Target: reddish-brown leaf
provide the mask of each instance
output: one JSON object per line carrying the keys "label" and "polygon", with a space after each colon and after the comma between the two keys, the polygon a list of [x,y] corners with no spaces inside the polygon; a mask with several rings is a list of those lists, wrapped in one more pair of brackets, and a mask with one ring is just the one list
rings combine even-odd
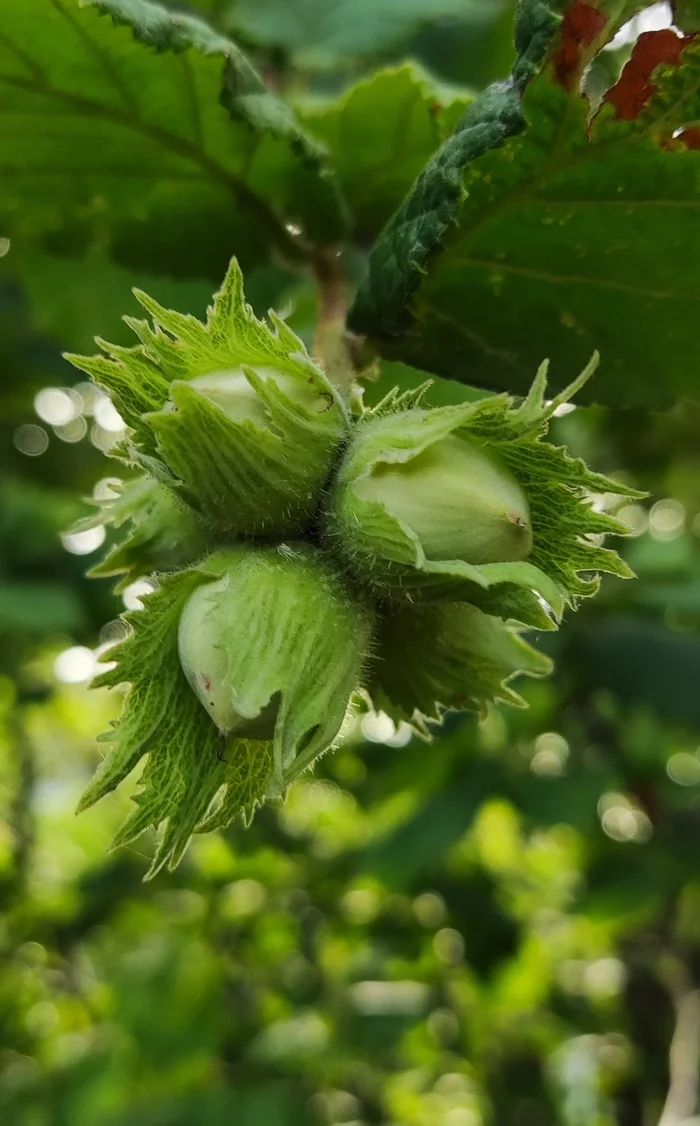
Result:
{"label": "reddish-brown leaf", "polygon": [[574,0],[563,18],[560,30],[560,44],[553,60],[557,81],[565,88],[569,90],[582,72],[582,50],[592,44],[604,30],[607,20],[604,14],[583,0]]}
{"label": "reddish-brown leaf", "polygon": [[651,79],[654,71],[660,64],[673,64],[677,63],[685,48],[696,37],[692,35],[680,36],[670,28],[648,32],[640,35],[632,54],[617,83],[607,93],[604,100],[613,106],[619,119],[630,121],[636,119],[648,104],[656,89]]}
{"label": "reddish-brown leaf", "polygon": [[692,127],[687,129],[683,130],[678,139],[684,144],[686,148],[694,150],[700,150],[700,128],[696,127]]}

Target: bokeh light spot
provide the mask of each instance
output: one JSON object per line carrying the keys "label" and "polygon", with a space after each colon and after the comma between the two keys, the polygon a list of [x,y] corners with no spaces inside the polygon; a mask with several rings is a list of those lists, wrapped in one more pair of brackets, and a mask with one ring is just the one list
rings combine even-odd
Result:
{"label": "bokeh light spot", "polygon": [[94,652],[89,648],[82,646],[74,646],[63,651],[54,661],[54,672],[57,679],[65,683],[81,683],[90,680],[95,673],[97,660]]}
{"label": "bokeh light spot", "polygon": [[61,538],[63,545],[68,552],[77,555],[87,555],[98,549],[105,542],[106,532],[104,525],[98,525],[92,528],[72,533],[64,533]]}
{"label": "bokeh light spot", "polygon": [[13,436],[13,445],[23,454],[34,457],[39,456],[47,450],[49,443],[48,435],[44,428],[34,424],[23,424],[16,429]]}

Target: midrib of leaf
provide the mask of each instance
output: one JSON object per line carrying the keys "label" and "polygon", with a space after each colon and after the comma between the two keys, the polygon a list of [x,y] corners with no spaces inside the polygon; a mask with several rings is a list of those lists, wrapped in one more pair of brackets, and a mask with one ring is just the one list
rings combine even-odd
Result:
{"label": "midrib of leaf", "polygon": [[[220,184],[237,196],[240,202],[252,212],[271,234],[277,244],[296,260],[301,256],[301,250],[272,209],[241,180],[223,167],[207,153],[202,143],[199,100],[193,87],[190,63],[186,63],[191,78],[187,85],[193,110],[196,115],[195,131],[197,135],[194,141],[187,141],[143,120],[138,103],[125,85],[116,79],[111,65],[100,48],[83,27],[78,27],[80,38],[85,45],[92,44],[92,55],[99,60],[105,74],[131,113],[126,113],[53,86],[47,79],[44,68],[4,33],[0,32],[0,39],[35,78],[28,79],[0,73],[0,84],[27,91],[73,108],[80,115],[104,120],[155,142],[198,167],[210,179]],[[64,16],[71,27],[75,27],[75,23],[57,0],[49,0],[55,10]]]}
{"label": "midrib of leaf", "polygon": [[[451,241],[460,242],[485,226],[500,215],[525,203],[546,206],[555,205],[572,207],[578,205],[576,200],[549,200],[545,197],[536,197],[535,192],[553,176],[599,158],[603,155],[620,151],[645,139],[650,139],[654,133],[663,131],[662,127],[684,102],[689,100],[700,88],[700,79],[685,90],[663,116],[650,122],[645,130],[599,144],[592,143],[587,147],[565,157],[559,150],[570,126],[578,124],[574,112],[576,104],[573,98],[567,99],[566,111],[562,116],[550,154],[536,173],[516,190],[480,210],[471,221],[459,224]],[[555,284],[559,282],[578,282],[603,288],[614,288],[656,299],[675,299],[688,296],[665,291],[648,291],[624,284],[607,283],[602,279],[568,276],[535,271],[501,262],[472,259],[467,255],[464,259],[456,259],[462,263],[540,279]],[[450,324],[464,328],[429,301],[421,299],[419,289],[414,307],[421,306]],[[628,207],[653,201],[636,201],[630,200],[602,201],[593,199],[582,203],[595,204],[613,202]],[[527,133],[521,133],[515,140],[522,143]],[[700,201],[689,201],[687,206],[700,206]],[[469,337],[483,347],[477,335]],[[448,242],[435,253],[449,248]],[[673,206],[672,201],[663,201],[668,206]]]}

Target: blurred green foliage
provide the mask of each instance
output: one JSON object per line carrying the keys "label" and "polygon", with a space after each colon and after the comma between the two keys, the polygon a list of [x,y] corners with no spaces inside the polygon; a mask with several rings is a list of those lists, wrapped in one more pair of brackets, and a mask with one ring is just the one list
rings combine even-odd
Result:
{"label": "blurred green foliage", "polygon": [[[239,827],[196,840],[181,869],[144,885],[151,843],[110,854],[105,850],[128,805],[126,790],[76,820],[73,810],[101,752],[95,738],[119,707],[114,694],[86,689],[96,649],[118,637],[121,602],[106,584],[82,578],[93,541],[61,540],[61,532],[86,509],[80,498],[104,490],[103,452],[115,435],[103,401],[75,382],[60,349],[86,348],[97,331],[112,339],[133,283],[166,302],[201,313],[208,293],[199,283],[149,280],[105,260],[99,241],[75,262],[0,243],[0,1121],[10,1126],[664,1126],[697,1123],[697,1069],[700,1056],[700,411],[685,405],[661,416],[590,408],[557,419],[555,436],[603,472],[619,473],[651,496],[622,513],[633,531],[624,551],[639,580],[611,581],[558,635],[537,640],[557,655],[556,674],[548,681],[521,685],[530,708],[494,711],[483,721],[452,719],[430,745],[394,730],[384,717],[358,715],[341,749],[296,784],[285,805],[259,813],[250,831]],[[330,147],[338,127],[338,108],[324,117],[322,97],[360,78],[378,61],[399,65],[407,54],[432,72],[429,82],[475,88],[506,72],[511,58],[512,4],[405,4],[394,35],[368,35],[351,1],[314,5],[202,0],[194,6],[244,38],[264,70],[292,88]],[[250,276],[247,288],[258,309],[274,304],[306,335],[314,320],[309,284],[274,264]],[[394,382],[419,383],[417,372],[385,364],[367,398]],[[416,84],[421,145],[438,144],[442,121],[432,137],[421,108],[427,86]],[[402,168],[393,163],[382,209],[404,188]],[[436,404],[469,392],[438,381],[430,395]],[[48,388],[64,389],[64,399],[54,400],[53,414],[35,396]],[[414,71],[397,71],[399,104]],[[56,402],[75,407],[65,422],[56,414]]]}

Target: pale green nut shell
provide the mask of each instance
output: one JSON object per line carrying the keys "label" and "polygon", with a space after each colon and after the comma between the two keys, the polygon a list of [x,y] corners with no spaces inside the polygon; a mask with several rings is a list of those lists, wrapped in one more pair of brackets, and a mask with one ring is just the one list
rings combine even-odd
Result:
{"label": "pale green nut shell", "polygon": [[227,679],[230,659],[226,636],[226,624],[221,615],[225,612],[229,581],[227,577],[196,589],[187,601],[181,616],[178,633],[178,646],[181,665],[191,687],[221,732],[226,735],[236,732],[242,737],[269,739],[273,737],[278,705],[277,700],[271,702],[258,714],[244,715],[236,705],[236,695]]}
{"label": "pale green nut shell", "polygon": [[[532,548],[533,538],[529,504],[522,487],[497,453],[462,432],[442,434],[436,440],[420,446],[421,429],[430,411],[404,412],[400,419],[401,431],[391,417],[371,422],[353,443],[339,472],[330,505],[329,539],[348,561],[358,577],[377,585],[410,585],[410,575],[406,579],[407,557],[413,554],[429,563],[458,562],[477,566],[526,560]],[[414,414],[416,453],[404,436]],[[401,442],[393,446],[392,439],[401,433]]]}
{"label": "pale green nut shell", "polygon": [[[221,408],[230,418],[242,421],[248,420],[263,428],[271,424],[264,402],[259,393],[250,383],[243,370],[239,369],[218,371],[194,377],[188,383]],[[303,382],[297,377],[269,367],[256,366],[251,368],[259,378],[265,382],[272,381],[283,394],[298,406],[303,407],[310,415],[326,413],[329,406],[329,394],[320,392],[318,387]]]}
{"label": "pale green nut shell", "polygon": [[383,504],[391,514],[416,532],[428,558],[436,560],[460,559],[473,564],[516,561],[526,558],[532,546],[529,505],[515,478],[497,456],[460,436],[448,435],[403,465],[379,464],[370,475],[358,479],[353,488],[358,496]]}
{"label": "pale green nut shell", "polygon": [[332,744],[340,729],[352,695],[359,683],[370,646],[372,624],[370,612],[351,595],[344,580],[315,548],[300,543],[275,547],[240,546],[222,549],[200,567],[218,577],[194,590],[181,615],[178,640],[180,660],[186,678],[201,703],[223,735],[274,740],[277,777],[286,780]]}

